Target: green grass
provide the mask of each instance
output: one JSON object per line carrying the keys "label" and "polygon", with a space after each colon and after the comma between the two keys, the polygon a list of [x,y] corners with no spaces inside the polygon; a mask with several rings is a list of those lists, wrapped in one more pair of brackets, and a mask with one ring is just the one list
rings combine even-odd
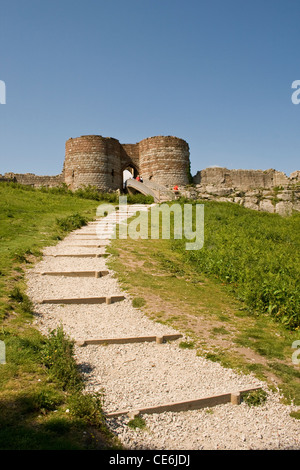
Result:
{"label": "green grass", "polygon": [[6,363],[0,365],[0,450],[67,450],[106,449],[120,446],[106,428],[103,421],[101,399],[97,396],[83,396],[83,380],[74,359],[73,344],[60,328],[45,337],[32,326],[33,317],[32,304],[26,293],[24,274],[40,258],[43,247],[53,245],[66,236],[70,231],[80,227],[96,216],[96,210],[102,199],[89,198],[89,194],[73,194],[65,188],[37,189],[17,184],[0,183],[0,340],[5,343]]}
{"label": "green grass", "polygon": [[183,349],[193,349],[195,347],[195,343],[192,341],[182,341],[179,343],[179,347]]}
{"label": "green grass", "polygon": [[299,319],[299,277],[300,271],[299,246],[300,213],[286,219],[273,214],[258,213],[234,204],[211,202],[205,204],[205,241],[203,249],[193,252],[184,250],[186,240],[142,239],[113,240],[110,250],[114,257],[109,262],[111,268],[115,270],[123,287],[135,298],[142,294],[144,301],[143,310],[152,320],[172,326],[190,337],[199,355],[245,373],[254,373],[261,379],[280,388],[287,400],[294,400],[295,404],[300,406],[300,385],[299,366],[292,363],[292,342],[300,338]]}
{"label": "green grass", "polygon": [[138,308],[140,308],[144,306],[146,302],[145,301],[144,299],[140,297],[137,297],[133,299],[132,302],[133,307]]}
{"label": "green grass", "polygon": [[204,247],[200,250],[191,251],[185,250],[185,240],[174,241],[173,246],[174,250],[182,253],[184,259],[191,263],[197,271],[213,276],[226,284],[235,296],[244,303],[245,308],[250,312],[269,315],[283,324],[287,329],[300,329],[300,214],[296,213],[290,217],[282,217],[276,214],[272,214],[252,211],[235,204],[210,202],[204,204],[205,214],[205,236]]}

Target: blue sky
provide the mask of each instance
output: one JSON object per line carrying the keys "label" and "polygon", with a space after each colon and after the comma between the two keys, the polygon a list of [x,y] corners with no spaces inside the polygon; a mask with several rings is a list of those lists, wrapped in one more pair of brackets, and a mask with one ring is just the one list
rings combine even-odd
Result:
{"label": "blue sky", "polygon": [[299,38],[300,0],[38,0],[0,0],[0,79],[6,83],[6,104],[0,104],[0,174],[10,171],[53,175],[62,172],[66,139],[88,134],[97,134],[116,138],[122,143],[135,143],[147,137],[158,135],[174,135],[189,142],[193,174],[213,164],[229,168],[262,169],[274,168],[288,174],[300,168],[300,106],[292,103],[292,81],[300,79]]}

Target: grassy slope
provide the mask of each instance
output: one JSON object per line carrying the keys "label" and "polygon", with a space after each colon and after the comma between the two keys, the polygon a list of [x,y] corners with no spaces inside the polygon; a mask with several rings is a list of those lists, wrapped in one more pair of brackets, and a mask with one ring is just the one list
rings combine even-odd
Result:
{"label": "grassy slope", "polygon": [[[29,300],[24,293],[24,270],[30,267],[40,254],[42,247],[54,244],[68,232],[68,222],[80,225],[83,218],[94,219],[99,201],[88,200],[72,196],[66,193],[59,194],[54,191],[42,191],[10,184],[1,183],[0,188],[0,340],[4,341],[6,349],[6,364],[0,364],[0,448],[17,450],[22,449],[71,449],[104,448],[115,444],[103,426],[98,426],[90,419],[83,419],[90,415],[96,416],[99,411],[95,403],[83,403],[79,394],[73,394],[54,377],[50,375],[43,361],[41,352],[45,346],[45,340],[31,324],[33,317]],[[66,413],[66,409],[75,410],[74,413]],[[73,399],[73,408],[71,408],[70,399]],[[65,223],[58,224],[57,219]],[[74,395],[77,401],[74,405]],[[61,346],[61,342],[56,343]]]}
{"label": "grassy slope", "polygon": [[[114,240],[110,251],[115,255],[111,262],[111,266],[116,272],[124,288],[133,294],[137,306],[143,305],[144,312],[155,320],[169,324],[190,335],[192,343],[199,353],[226,366],[236,368],[245,372],[252,372],[281,388],[288,399],[294,399],[296,404],[300,405],[300,372],[299,366],[292,364],[292,342],[300,337],[300,329],[289,329],[282,323],[275,321],[271,311],[266,310],[262,313],[247,304],[247,296],[243,297],[240,293],[251,288],[251,276],[257,274],[262,281],[261,285],[268,284],[269,276],[268,266],[274,266],[274,273],[279,266],[286,289],[299,285],[299,225],[300,217],[283,219],[271,214],[261,214],[235,205],[223,203],[206,203],[205,208],[205,244],[203,252],[187,252],[182,248],[184,240]],[[249,266],[250,259],[254,252],[259,262]],[[239,276],[239,281],[232,280],[233,276]],[[250,232],[255,242],[251,243]],[[258,291],[259,282],[254,286]],[[254,251],[248,250],[248,244]],[[209,262],[213,269],[209,271]],[[235,289],[238,283],[240,289]]]}
{"label": "grassy slope", "polygon": [[[78,401],[74,407],[78,414],[66,414],[66,408],[71,409],[70,393],[50,376],[41,360],[41,350],[45,339],[31,326],[32,314],[29,301],[23,294],[24,287],[23,280],[24,269],[36,260],[42,247],[55,243],[66,234],[57,223],[56,218],[64,219],[76,213],[93,218],[99,201],[82,199],[66,193],[59,194],[0,183],[0,339],[6,343],[7,364],[0,364],[0,449],[70,449],[101,448],[113,445],[111,437],[95,426],[89,427],[83,417],[90,412],[88,404]],[[299,338],[299,331],[288,331],[267,315],[249,314],[241,300],[236,298],[222,279],[203,271],[198,264],[187,259],[179,244],[166,240],[115,240],[112,250],[117,256],[113,258],[112,264],[125,288],[134,294],[137,306],[144,305],[145,312],[155,320],[168,323],[186,332],[192,337],[193,343],[184,346],[194,346],[202,354],[225,365],[256,373],[261,377],[274,380],[281,386],[287,397],[294,398],[300,405],[300,380],[299,367],[291,365],[292,341]],[[219,204],[214,218],[219,227],[225,227],[224,218],[229,215],[227,205]],[[250,213],[261,232],[265,234],[262,219],[276,220],[244,210],[243,215]],[[282,234],[285,244],[288,238]],[[274,232],[269,228],[269,236]],[[292,232],[290,240],[296,235]]]}

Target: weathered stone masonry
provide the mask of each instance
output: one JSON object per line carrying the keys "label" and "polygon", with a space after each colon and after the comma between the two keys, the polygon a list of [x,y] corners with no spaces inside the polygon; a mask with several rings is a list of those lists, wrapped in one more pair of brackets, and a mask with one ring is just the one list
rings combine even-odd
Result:
{"label": "weathered stone masonry", "polygon": [[267,170],[231,170],[226,168],[212,167],[201,170],[193,177],[191,186],[189,145],[182,139],[172,136],[157,136],[146,138],[135,144],[121,144],[118,139],[96,135],[87,135],[75,138],[70,138],[65,145],[65,159],[62,174],[54,176],[40,176],[29,173],[25,174],[6,173],[4,176],[0,175],[0,181],[15,181],[36,187],[45,186],[51,187],[60,185],[64,183],[72,190],[90,185],[104,192],[123,190],[123,170],[130,168],[135,176],[140,173],[148,187],[161,190],[162,186],[170,188],[178,184],[180,192],[190,198],[207,200],[214,199],[238,203],[252,209],[279,213],[283,215],[291,213],[293,210],[300,211],[300,171],[295,171],[288,177],[283,173],[273,169]]}
{"label": "weathered stone masonry", "polygon": [[54,176],[42,176],[36,175],[32,173],[20,174],[10,172],[0,176],[0,181],[7,181],[18,182],[18,183],[35,187],[55,187],[59,186],[64,183],[64,179],[63,174],[61,174]]}
{"label": "weathered stone masonry", "polygon": [[146,180],[169,185],[186,185],[189,181],[188,175],[189,171],[189,146],[184,140],[171,136],[158,136],[145,139],[135,144],[122,144],[116,139],[99,136],[91,135],[67,140],[66,145],[66,152],[64,168],[65,183],[73,190],[83,186],[92,185],[103,191],[122,189],[123,181],[123,171],[130,166]]}

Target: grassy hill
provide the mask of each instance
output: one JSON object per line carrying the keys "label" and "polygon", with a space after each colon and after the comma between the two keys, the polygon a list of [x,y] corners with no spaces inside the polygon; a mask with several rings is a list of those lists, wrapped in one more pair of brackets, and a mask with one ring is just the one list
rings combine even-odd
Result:
{"label": "grassy hill", "polygon": [[164,239],[114,240],[110,249],[115,256],[110,265],[117,273],[123,285],[135,298],[135,302],[154,320],[169,324],[186,333],[192,338],[191,344],[182,346],[196,348],[199,354],[230,367],[239,369],[246,373],[252,372],[274,385],[279,386],[288,400],[292,399],[300,406],[300,366],[292,362],[293,342],[300,339],[300,214],[285,218],[275,214],[256,212],[234,204],[221,202],[204,202],[204,245],[202,249],[193,251],[186,250],[186,239]]}
{"label": "grassy hill", "polygon": [[252,211],[231,203],[220,204],[213,202],[205,205],[205,240],[203,250],[185,251],[183,242],[173,243],[174,248],[182,253],[185,260],[191,263],[198,272],[209,274],[226,283],[235,296],[241,300],[248,311],[263,314],[268,314],[288,328],[294,330],[300,329],[300,213],[295,213],[290,217],[282,217],[277,214],[272,214]]}
{"label": "grassy hill", "polygon": [[72,341],[59,329],[51,333],[48,338],[43,337],[32,325],[33,314],[30,301],[26,295],[24,280],[24,271],[39,258],[43,247],[55,244],[71,230],[80,227],[95,216],[99,200],[85,198],[85,194],[74,195],[64,188],[46,189],[39,190],[16,184],[0,183],[0,340],[5,343],[6,364],[0,364],[0,449],[27,450],[79,449],[110,448],[115,445],[114,440],[103,424],[100,396],[85,397],[82,393],[83,383],[74,361]]}
{"label": "grassy hill", "polygon": [[[292,342],[300,337],[299,309],[300,251],[299,240],[300,214],[285,218],[272,214],[258,213],[233,204],[205,202],[205,243],[202,249],[194,252],[185,250],[185,240],[141,239],[114,240],[110,249],[113,255],[111,263],[124,287],[134,295],[134,305],[141,308],[154,320],[169,324],[189,334],[191,342],[180,346],[196,348],[199,353],[228,367],[254,373],[281,388],[287,398],[300,405],[300,367],[292,363]],[[6,346],[6,364],[0,364],[0,449],[98,449],[120,447],[104,426],[101,408],[101,396],[84,396],[82,381],[73,358],[73,344],[59,328],[45,338],[32,325],[33,316],[31,303],[27,297],[24,276],[25,270],[40,257],[42,248],[56,243],[71,230],[79,227],[95,217],[98,204],[102,201],[117,203],[117,195],[100,195],[91,188],[74,194],[64,188],[44,189],[39,190],[16,184],[0,183],[0,339]],[[143,202],[140,196],[127,202]]]}

